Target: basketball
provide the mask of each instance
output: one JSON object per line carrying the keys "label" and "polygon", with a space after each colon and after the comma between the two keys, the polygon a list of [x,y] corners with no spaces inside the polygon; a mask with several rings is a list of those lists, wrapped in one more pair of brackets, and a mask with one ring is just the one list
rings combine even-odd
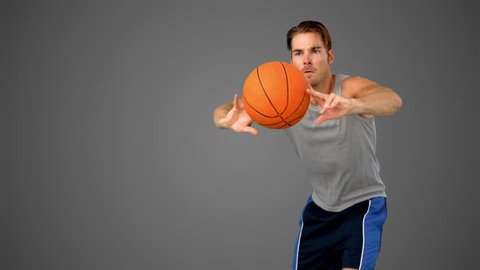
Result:
{"label": "basketball", "polygon": [[267,128],[276,129],[285,129],[294,125],[302,119],[308,109],[310,98],[306,92],[307,84],[306,80],[301,72],[291,64],[283,62],[267,62],[256,67],[248,76],[244,82],[243,89],[243,96],[244,106],[247,113],[255,122]]}

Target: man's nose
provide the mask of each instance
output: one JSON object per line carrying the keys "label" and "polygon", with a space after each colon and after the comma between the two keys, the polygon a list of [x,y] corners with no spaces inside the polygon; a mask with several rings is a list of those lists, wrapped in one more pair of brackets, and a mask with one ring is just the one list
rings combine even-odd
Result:
{"label": "man's nose", "polygon": [[304,54],[303,60],[304,64],[311,64],[311,58],[310,54],[306,53],[307,54]]}

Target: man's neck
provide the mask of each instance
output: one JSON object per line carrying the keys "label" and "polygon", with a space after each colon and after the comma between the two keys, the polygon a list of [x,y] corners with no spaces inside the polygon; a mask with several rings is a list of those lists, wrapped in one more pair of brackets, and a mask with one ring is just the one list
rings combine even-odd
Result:
{"label": "man's neck", "polygon": [[335,81],[335,77],[333,74],[329,73],[326,77],[325,80],[323,80],[321,84],[316,87],[315,86],[315,90],[320,92],[322,93],[329,94],[333,92]]}

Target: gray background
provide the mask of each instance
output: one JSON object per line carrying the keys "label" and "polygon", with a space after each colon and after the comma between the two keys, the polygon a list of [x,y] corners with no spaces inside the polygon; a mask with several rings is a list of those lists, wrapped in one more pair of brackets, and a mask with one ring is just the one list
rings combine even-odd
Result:
{"label": "gray background", "polygon": [[404,106],[395,116],[377,119],[378,153],[388,194],[389,213],[378,269],[464,269],[477,265],[479,234],[478,193],[478,100],[479,22],[476,1],[241,1],[196,1],[170,3],[163,1],[4,1],[1,8],[1,102],[0,269],[290,269],[300,212],[310,191],[304,170],[284,133],[260,128],[261,135],[256,137],[215,129],[211,120],[212,109],[240,92],[244,79],[256,65],[273,60],[289,61],[284,39],[286,31],[300,21],[310,19],[323,21],[330,28],[337,57],[333,71],[364,76],[395,89],[403,98]]}

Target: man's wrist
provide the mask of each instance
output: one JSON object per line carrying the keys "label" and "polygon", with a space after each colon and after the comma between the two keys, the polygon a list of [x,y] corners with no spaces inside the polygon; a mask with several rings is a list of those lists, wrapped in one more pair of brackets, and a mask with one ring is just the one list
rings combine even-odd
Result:
{"label": "man's wrist", "polygon": [[361,101],[355,98],[351,98],[350,100],[351,104],[351,108],[349,114],[351,115],[358,114],[356,115],[365,113],[363,109],[363,105]]}
{"label": "man's wrist", "polygon": [[219,122],[219,128],[225,129],[229,129],[231,126],[226,123],[226,119],[221,119]]}

